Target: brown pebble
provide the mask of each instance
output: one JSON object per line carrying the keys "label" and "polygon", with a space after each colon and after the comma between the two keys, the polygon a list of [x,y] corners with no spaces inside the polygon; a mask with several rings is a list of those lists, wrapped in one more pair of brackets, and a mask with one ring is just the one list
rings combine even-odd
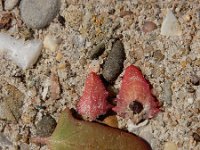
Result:
{"label": "brown pebble", "polygon": [[192,77],[191,75],[190,81],[193,85],[198,86],[200,83],[200,81],[198,80],[200,80],[198,76],[194,75]]}
{"label": "brown pebble", "polygon": [[146,33],[149,32],[150,32],[156,29],[157,27],[157,26],[154,22],[148,21],[146,21],[143,26],[142,31]]}
{"label": "brown pebble", "polygon": [[156,61],[162,61],[164,58],[165,57],[160,50],[158,50],[154,52],[153,57],[154,57]]}
{"label": "brown pebble", "polygon": [[200,135],[196,133],[193,133],[193,137],[195,141],[200,142]]}
{"label": "brown pebble", "polygon": [[123,17],[128,15],[132,15],[134,13],[131,11],[121,11],[120,13],[120,17]]}
{"label": "brown pebble", "polygon": [[1,15],[0,18],[0,29],[6,29],[6,30],[10,28],[11,26],[12,15],[9,13],[5,13]]}

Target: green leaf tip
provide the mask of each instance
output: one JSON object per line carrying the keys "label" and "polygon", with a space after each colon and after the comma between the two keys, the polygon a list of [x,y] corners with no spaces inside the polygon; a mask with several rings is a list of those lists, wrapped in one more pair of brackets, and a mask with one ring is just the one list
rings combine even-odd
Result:
{"label": "green leaf tip", "polygon": [[[43,144],[47,144],[50,149],[53,150],[80,150],[78,149],[85,150],[152,150],[149,144],[141,138],[135,135],[116,128],[113,128],[99,123],[86,121],[77,119],[73,117],[72,113],[69,109],[65,109],[67,110],[63,111],[59,119],[58,124],[52,136],[42,141]],[[41,143],[39,138],[37,138],[39,139],[34,141],[37,142]]]}

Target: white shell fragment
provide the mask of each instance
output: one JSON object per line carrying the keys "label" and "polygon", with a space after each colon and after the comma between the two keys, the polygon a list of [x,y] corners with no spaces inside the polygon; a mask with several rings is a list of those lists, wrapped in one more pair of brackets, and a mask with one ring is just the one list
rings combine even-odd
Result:
{"label": "white shell fragment", "polygon": [[38,40],[35,40],[25,41],[22,39],[16,39],[13,37],[9,35],[4,33],[0,33],[0,52],[5,52],[11,60],[15,62],[18,66],[24,69],[26,69],[32,66],[37,60],[41,52],[42,46],[42,42]]}
{"label": "white shell fragment", "polygon": [[163,21],[161,28],[161,35],[170,36],[178,36],[182,35],[182,31],[179,23],[177,19],[174,15],[171,10],[168,10],[167,14]]}

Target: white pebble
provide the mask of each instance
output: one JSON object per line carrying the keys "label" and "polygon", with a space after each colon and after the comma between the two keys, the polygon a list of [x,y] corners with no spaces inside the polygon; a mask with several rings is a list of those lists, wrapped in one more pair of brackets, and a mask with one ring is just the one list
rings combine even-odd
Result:
{"label": "white pebble", "polygon": [[52,51],[56,51],[56,50],[58,47],[58,39],[57,39],[54,37],[50,35],[48,35],[44,38],[44,42],[43,43],[45,48],[46,48]]}
{"label": "white pebble", "polygon": [[179,23],[177,19],[174,15],[171,10],[168,10],[167,14],[163,21],[161,28],[161,35],[170,36],[178,36],[182,35],[182,31]]}
{"label": "white pebble", "polygon": [[0,33],[0,52],[5,52],[10,58],[13,61],[20,67],[24,69],[26,69],[32,66],[37,60],[41,52],[42,46],[42,42],[39,40],[35,40],[25,41],[22,39],[16,39],[13,37],[9,35],[4,33]]}
{"label": "white pebble", "polygon": [[189,99],[188,97],[188,102],[189,104],[193,104],[194,100],[191,96]]}

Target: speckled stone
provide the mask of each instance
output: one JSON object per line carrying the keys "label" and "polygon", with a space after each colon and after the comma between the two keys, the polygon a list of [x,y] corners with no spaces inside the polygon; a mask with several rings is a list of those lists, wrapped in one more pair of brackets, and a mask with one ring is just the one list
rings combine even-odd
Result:
{"label": "speckled stone", "polygon": [[43,137],[47,136],[50,136],[53,132],[57,124],[54,118],[53,118],[49,115],[45,115],[47,116],[43,116],[43,117],[38,123],[36,126],[37,131],[36,129],[37,136],[38,135]]}
{"label": "speckled stone", "polygon": [[60,5],[60,1],[58,0],[22,0],[20,4],[20,11],[22,19],[25,23],[29,27],[38,29],[46,27],[55,17],[57,14],[59,10]]}
{"label": "speckled stone", "polygon": [[104,65],[103,70],[103,77],[109,82],[113,82],[118,76],[121,72],[123,68],[123,64],[125,57],[124,47],[122,42],[119,40],[115,42],[111,51],[109,54],[107,59]]}

